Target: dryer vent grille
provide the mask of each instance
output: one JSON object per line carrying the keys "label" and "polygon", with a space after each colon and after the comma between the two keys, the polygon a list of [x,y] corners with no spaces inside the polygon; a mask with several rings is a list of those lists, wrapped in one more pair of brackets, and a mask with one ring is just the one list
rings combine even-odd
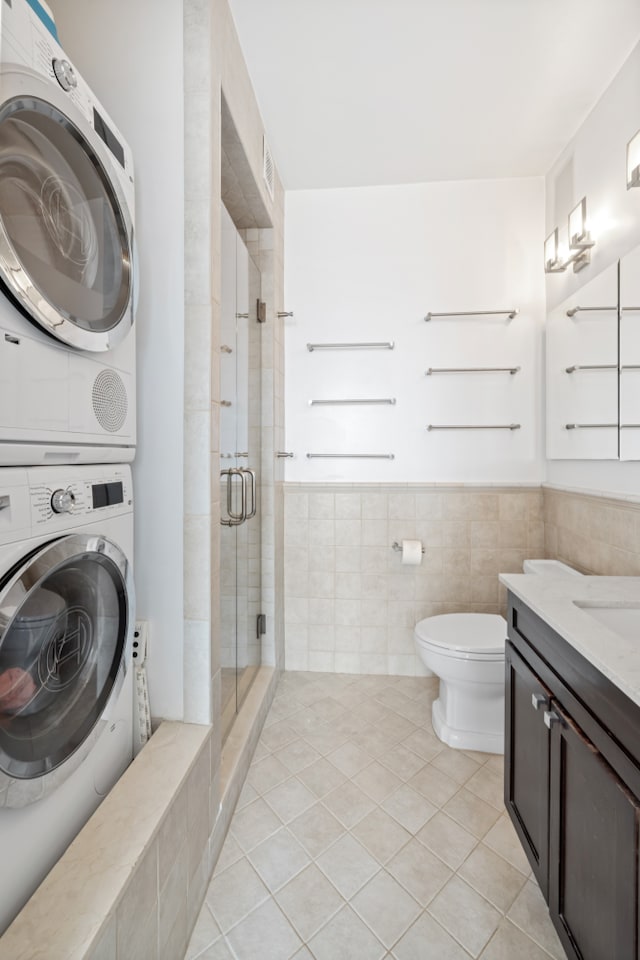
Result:
{"label": "dryer vent grille", "polygon": [[103,370],[97,376],[93,386],[92,397],[94,412],[99,424],[106,430],[113,433],[121,429],[126,419],[128,408],[128,399],[125,384],[119,375],[111,370]]}

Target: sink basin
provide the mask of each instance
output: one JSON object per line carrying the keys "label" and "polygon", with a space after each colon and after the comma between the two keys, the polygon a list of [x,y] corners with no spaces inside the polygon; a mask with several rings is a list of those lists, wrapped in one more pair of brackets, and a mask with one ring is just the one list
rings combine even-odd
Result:
{"label": "sink basin", "polygon": [[600,606],[578,603],[576,605],[587,614],[626,640],[633,641],[640,643],[640,606]]}

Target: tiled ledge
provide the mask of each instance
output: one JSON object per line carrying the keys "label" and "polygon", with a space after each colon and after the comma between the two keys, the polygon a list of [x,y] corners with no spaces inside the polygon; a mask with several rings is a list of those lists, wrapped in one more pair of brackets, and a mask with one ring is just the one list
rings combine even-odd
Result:
{"label": "tiled ledge", "polygon": [[628,494],[630,493],[604,491],[595,489],[578,488],[556,484],[548,483],[542,484],[543,493],[549,491],[602,500],[615,504],[625,503],[640,504],[640,495]]}
{"label": "tiled ledge", "polygon": [[80,960],[138,956],[137,941],[145,935],[154,936],[164,889],[171,885],[174,864],[183,864],[184,895],[176,900],[184,902],[184,922],[176,909],[174,922],[149,956],[170,956],[172,934],[177,942],[187,935],[188,837],[200,824],[190,823],[194,815],[203,816],[199,805],[189,802],[190,773],[199,759],[207,764],[211,731],[210,727],[164,721],[0,940],[0,960]]}

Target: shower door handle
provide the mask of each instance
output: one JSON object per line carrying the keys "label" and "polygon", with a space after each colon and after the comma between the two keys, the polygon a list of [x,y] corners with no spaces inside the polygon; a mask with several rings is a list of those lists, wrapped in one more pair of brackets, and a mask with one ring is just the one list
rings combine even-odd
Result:
{"label": "shower door handle", "polygon": [[[247,513],[245,508],[245,520],[251,519],[255,517],[257,510],[256,485],[256,475],[255,471],[249,468],[240,468],[243,478],[243,484],[245,484],[245,491],[247,478],[249,478],[251,483],[251,510]],[[245,492],[245,506],[247,498]]]}
{"label": "shower door handle", "polygon": [[[221,471],[220,476],[227,478],[227,518],[221,517],[221,524],[228,526],[238,526],[244,522],[246,518],[246,484],[243,472],[240,468],[230,468]],[[241,510],[239,514],[233,511],[233,476],[239,477],[241,490]]]}

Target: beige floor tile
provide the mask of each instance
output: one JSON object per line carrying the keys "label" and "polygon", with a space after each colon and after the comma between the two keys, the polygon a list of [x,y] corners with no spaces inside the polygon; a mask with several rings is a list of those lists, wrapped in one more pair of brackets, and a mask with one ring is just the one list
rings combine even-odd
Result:
{"label": "beige floor tile", "polygon": [[321,756],[325,756],[342,746],[349,739],[347,734],[340,733],[336,731],[329,725],[317,730],[310,731],[304,734],[305,741],[316,750]]}
{"label": "beige floor tile", "polygon": [[446,815],[440,811],[417,833],[417,839],[431,850],[453,870],[457,870],[477,844],[479,840]]}
{"label": "beige floor tile", "polygon": [[300,772],[299,779],[318,797],[322,797],[341,784],[345,782],[346,776],[342,773],[326,759],[322,758]]}
{"label": "beige floor tile", "polygon": [[302,945],[299,938],[273,900],[270,899],[255,910],[230,931],[227,938],[237,960],[288,960]]}
{"label": "beige floor tile", "polygon": [[344,716],[333,722],[330,726],[339,734],[344,734],[349,738],[354,737],[366,730],[370,725],[368,721],[356,713],[351,712],[347,712]]}
{"label": "beige floor tile", "polygon": [[327,759],[342,773],[347,777],[352,778],[367,765],[371,763],[372,756],[352,742],[347,742],[335,751],[328,755]]}
{"label": "beige floor tile", "polygon": [[451,870],[434,855],[416,840],[412,839],[409,843],[398,852],[388,863],[386,868],[391,875],[400,882],[405,889],[424,907],[432,900],[453,875]]}
{"label": "beige floor tile", "polygon": [[345,834],[327,849],[316,861],[318,865],[345,899],[349,899],[369,881],[380,870],[380,865],[360,843],[350,834]]}
{"label": "beige floor tile", "polygon": [[278,830],[282,823],[264,799],[260,798],[251,804],[235,814],[230,829],[231,835],[246,853]]}
{"label": "beige floor tile", "polygon": [[311,953],[306,946],[301,948],[301,950],[297,951],[292,959],[293,960],[314,960]]}
{"label": "beige floor tile", "polygon": [[423,913],[414,924],[394,947],[392,953],[395,960],[469,960],[470,955],[427,913]]}
{"label": "beige floor tile", "polygon": [[412,834],[416,834],[430,818],[438,812],[437,808],[424,797],[411,788],[408,784],[403,784],[382,803],[382,808],[395,819]]}
{"label": "beige floor tile", "polygon": [[264,799],[284,823],[288,823],[311,806],[316,802],[316,795],[296,778],[292,777],[264,795]]}
{"label": "beige floor tile", "polygon": [[435,805],[441,807],[449,801],[460,789],[460,785],[431,764],[428,764],[408,781],[410,785]]}
{"label": "beige floor tile", "polygon": [[381,691],[376,695],[375,699],[389,708],[394,710],[407,704],[412,699],[408,697],[394,685],[393,687],[389,687]]}
{"label": "beige floor tile", "polygon": [[286,917],[304,941],[309,940],[344,904],[344,900],[332,884],[314,863],[310,865],[278,892],[275,898]]}
{"label": "beige floor tile", "polygon": [[324,729],[326,725],[320,723],[317,715],[309,707],[299,711],[291,717],[287,718],[288,725],[301,736],[306,736],[307,733],[312,733],[320,728]]}
{"label": "beige floor tile", "polygon": [[462,787],[462,789],[444,805],[443,809],[449,816],[467,829],[481,840],[499,817],[499,811]]}
{"label": "beige floor tile", "polygon": [[500,818],[484,837],[483,842],[490,847],[519,870],[526,875],[530,872],[530,866],[519,839],[511,822],[507,815],[503,814]]}
{"label": "beige floor tile", "polygon": [[298,739],[288,744],[281,749],[276,751],[275,756],[291,773],[296,773],[308,766],[320,758],[319,752],[302,739]]}
{"label": "beige floor tile", "polygon": [[360,703],[354,711],[364,719],[373,724],[377,724],[392,715],[391,711],[381,703],[374,699],[367,698]]}
{"label": "beige floor tile", "polygon": [[210,946],[197,956],[197,960],[235,960],[235,959],[227,943],[226,938],[222,937],[214,944]]}
{"label": "beige floor tile", "polygon": [[377,808],[368,815],[353,828],[352,833],[369,851],[381,864],[385,864],[393,856],[411,839],[411,835],[383,810]]}
{"label": "beige floor tile", "polygon": [[546,903],[535,881],[528,881],[519,894],[508,913],[507,917],[526,934],[533,939],[553,957],[557,960],[565,960],[565,952],[551,921]]}
{"label": "beige floor tile", "polygon": [[383,764],[403,780],[408,780],[424,767],[425,763],[424,759],[403,745],[399,744],[394,746],[391,750],[382,754],[378,759]]}
{"label": "beige floor tile", "polygon": [[393,945],[414,921],[421,911],[420,906],[391,875],[382,869],[351,901],[352,906],[380,940],[389,948]]}
{"label": "beige floor tile", "polygon": [[296,837],[314,859],[324,852],[328,846],[340,837],[345,831],[343,826],[321,803],[317,803],[289,824],[289,828]]}
{"label": "beige floor tile", "polygon": [[310,858],[302,846],[286,828],[283,828],[250,852],[249,859],[263,881],[272,892],[276,891],[287,883],[310,863]]}
{"label": "beige floor tile", "polygon": [[504,755],[490,755],[487,761],[487,767],[495,773],[502,779],[504,778]]}
{"label": "beige floor tile", "polygon": [[228,833],[214,869],[214,873],[220,872],[244,856],[244,852],[232,834]]}
{"label": "beige floor tile", "polygon": [[454,876],[428,906],[429,913],[458,941],[475,957],[479,955],[496,929],[501,919],[500,913],[459,878]]}
{"label": "beige floor tile", "polygon": [[348,712],[344,706],[331,697],[327,697],[314,703],[312,709],[321,722],[332,722],[337,720]]}
{"label": "beige floor tile", "polygon": [[315,960],[381,960],[387,953],[386,949],[357,915],[349,906],[345,906],[308,944]]}
{"label": "beige floor tile", "polygon": [[503,920],[490,942],[481,955],[481,960],[531,960],[548,960],[548,955],[528,937],[507,920]]}
{"label": "beige floor tile", "polygon": [[427,762],[431,761],[444,749],[444,745],[431,731],[424,729],[418,729],[402,742],[404,746],[420,756]]}
{"label": "beige floor tile", "polygon": [[359,786],[375,803],[380,803],[401,785],[402,781],[386,767],[375,760],[353,777],[353,782]]}
{"label": "beige floor tile", "polygon": [[376,803],[352,781],[347,781],[322,798],[324,805],[349,829],[375,808]]}
{"label": "beige floor tile", "polygon": [[195,960],[205,949],[213,944],[220,937],[221,933],[220,929],[206,903],[205,903],[198,918],[186,951],[185,960]]}
{"label": "beige floor tile", "polygon": [[257,744],[252,758],[252,762],[257,762],[267,756],[272,752],[265,744],[261,738]]}
{"label": "beige floor tile", "polygon": [[461,785],[465,784],[480,768],[479,764],[463,752],[446,746],[432,761],[432,765]]}
{"label": "beige floor tile", "polygon": [[502,777],[486,766],[483,766],[465,783],[466,789],[470,791],[493,806],[500,811],[504,811],[504,785]]}
{"label": "beige floor tile", "polygon": [[297,738],[300,735],[290,727],[286,720],[282,720],[264,729],[260,739],[266,748],[272,753]]}
{"label": "beige floor tile", "polygon": [[211,880],[205,899],[223,933],[225,933],[259,904],[269,898],[269,892],[247,859],[242,859]]}
{"label": "beige floor tile", "polygon": [[246,780],[240,793],[236,807],[236,811],[241,809],[259,797],[259,794]]}
{"label": "beige floor tile", "polygon": [[418,729],[416,725],[405,717],[397,714],[393,714],[377,721],[375,727],[381,731],[384,735],[393,737],[396,742],[403,740]]}
{"label": "beige floor tile", "polygon": [[290,772],[278,759],[273,756],[269,756],[252,765],[247,776],[247,782],[261,795],[279,784],[290,776]]}
{"label": "beige floor tile", "polygon": [[431,702],[423,702],[411,701],[405,705],[396,708],[398,714],[408,719],[416,725],[421,726],[429,724],[431,720],[432,706]]}
{"label": "beige floor tile", "polygon": [[483,844],[481,842],[470,855],[458,871],[458,875],[503,913],[507,911],[526,882],[526,877],[507,862]]}
{"label": "beige floor tile", "polygon": [[378,758],[392,749],[397,741],[395,737],[375,726],[369,727],[352,737],[353,743],[360,747],[373,758]]}

